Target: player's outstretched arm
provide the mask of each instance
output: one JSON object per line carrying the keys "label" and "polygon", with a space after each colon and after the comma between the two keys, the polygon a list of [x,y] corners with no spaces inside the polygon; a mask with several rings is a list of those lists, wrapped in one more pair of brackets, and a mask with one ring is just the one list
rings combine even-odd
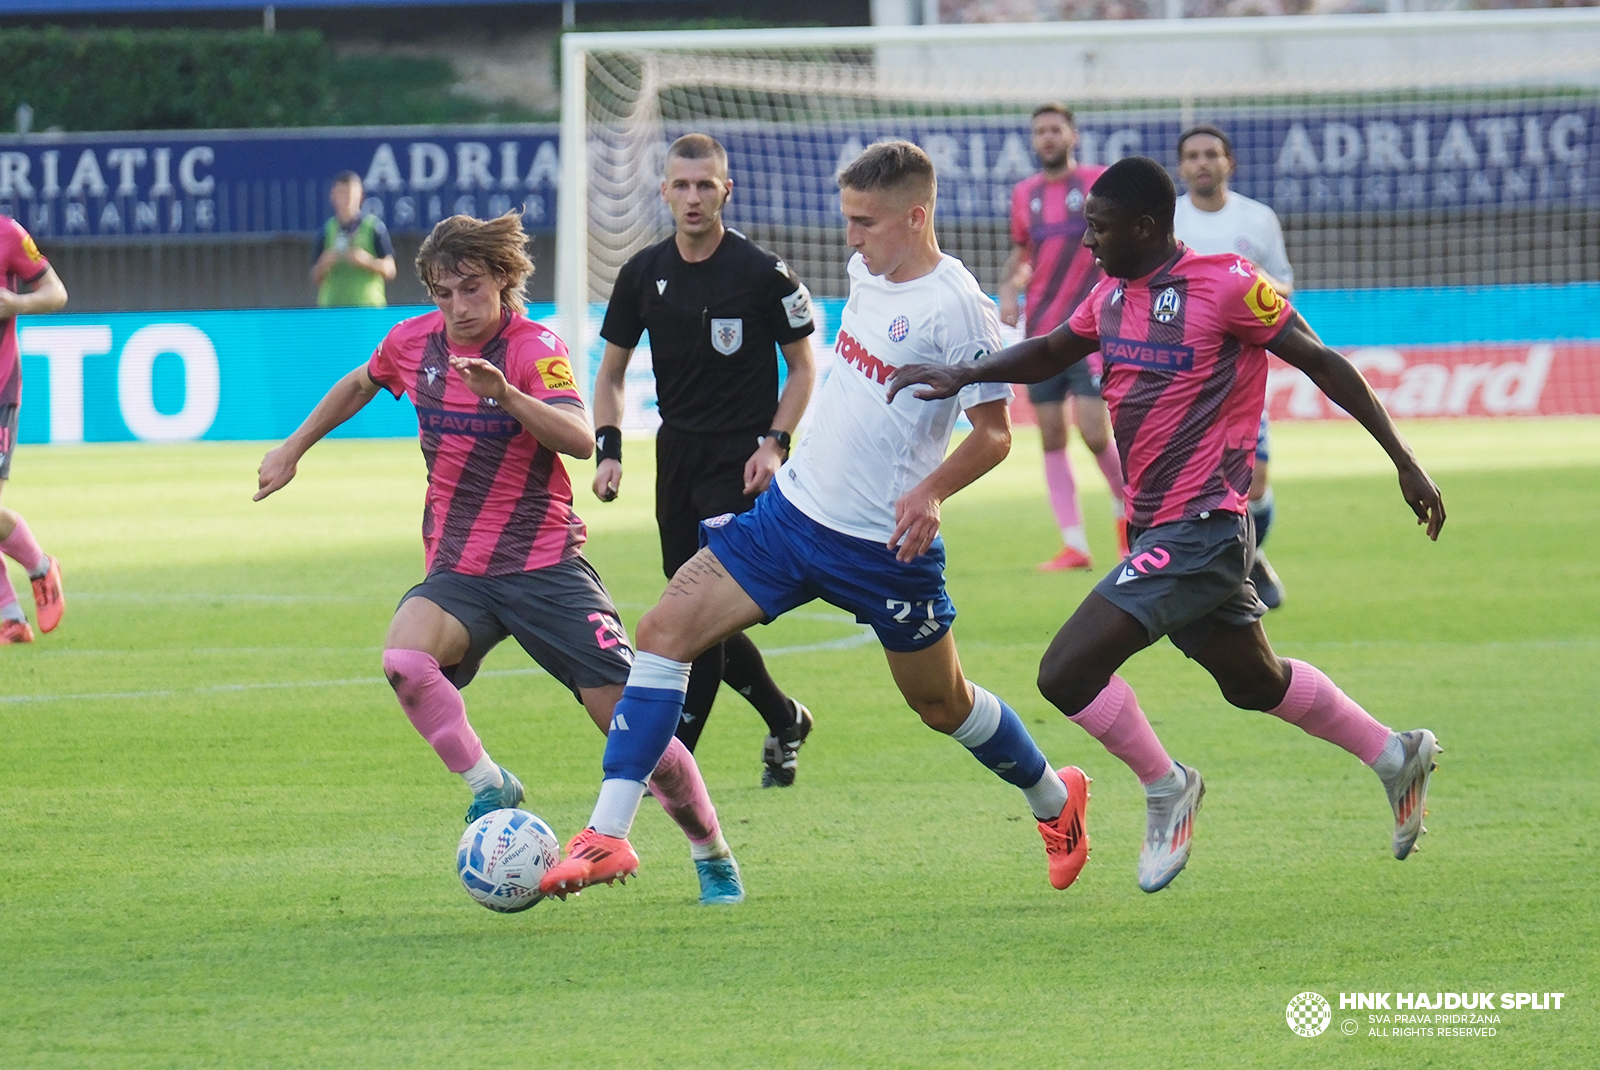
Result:
{"label": "player's outstretched arm", "polygon": [[542,444],[561,453],[584,460],[592,455],[595,445],[587,414],[580,402],[552,403],[532,397],[510,384],[500,370],[483,358],[452,356],[450,362],[468,388],[481,397],[491,399],[512,416]]}
{"label": "player's outstretched arm", "polygon": [[[787,375],[773,419],[772,429],[793,434],[808,404],[815,382],[815,361],[809,335],[780,347],[787,369]],[[743,493],[749,496],[763,493],[789,453],[774,437],[764,437],[757,449],[748,459],[743,472]]]}
{"label": "player's outstretched arm", "polygon": [[1307,374],[1324,394],[1355,418],[1384,449],[1396,466],[1402,494],[1431,539],[1436,540],[1446,518],[1439,489],[1428,476],[1362,375],[1346,358],[1323,343],[1297,312],[1294,320],[1283,334],[1268,347],[1272,352]]}
{"label": "player's outstretched arm", "polygon": [[252,500],[259,501],[285,486],[295,476],[299,459],[318,441],[362,409],[377,393],[380,388],[370,377],[364,363],[342,377],[319,402],[301,425],[283,444],[266,454],[258,470],[258,491]]}
{"label": "player's outstretched arm", "polygon": [[1081,337],[1064,325],[1046,335],[1034,337],[986,356],[980,360],[959,365],[912,364],[896,369],[889,382],[888,399],[891,403],[899,391],[916,384],[925,384],[925,388],[913,393],[920,400],[931,400],[952,397],[963,387],[976,382],[1031,383],[1043,381],[1098,350],[1098,340]]}
{"label": "player's outstretched arm", "polygon": [[925,479],[895,503],[896,527],[888,543],[889,548],[896,551],[896,559],[908,563],[925,552],[939,532],[942,502],[998,465],[1009,454],[1011,435],[1008,405],[1004,399],[974,406],[964,411],[974,429]]}
{"label": "player's outstretched arm", "polygon": [[[596,430],[609,427],[620,428],[625,399],[625,380],[627,368],[634,350],[607,341],[596,379],[593,402],[594,426]],[[603,458],[598,461],[592,487],[593,493],[602,502],[614,501],[619,494],[622,477],[621,459]]]}

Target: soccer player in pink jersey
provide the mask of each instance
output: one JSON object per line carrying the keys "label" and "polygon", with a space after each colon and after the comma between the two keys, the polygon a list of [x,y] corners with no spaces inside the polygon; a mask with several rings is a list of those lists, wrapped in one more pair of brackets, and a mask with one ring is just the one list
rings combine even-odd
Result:
{"label": "soccer player in pink jersey", "polygon": [[[1031,121],[1033,147],[1043,169],[1013,187],[1011,210],[1012,252],[1004,268],[999,292],[1001,320],[1014,327],[1019,321],[1018,289],[1026,284],[1025,332],[1029,338],[1046,334],[1068,318],[1103,275],[1081,241],[1086,225],[1083,213],[1089,188],[1105,168],[1077,163],[1074,154],[1078,138],[1072,111],[1064,102],[1047,102],[1035,108]],[[1075,424],[1109,484],[1120,552],[1127,553],[1123,518],[1123,473],[1112,443],[1108,408],[1102,399],[1100,365],[1098,356],[1069,366],[1047,380],[1027,386],[1041,434],[1047,490],[1063,541],[1062,550],[1038,566],[1042,572],[1092,568],[1075,481],[1067,451],[1070,424]]]}
{"label": "soccer player in pink jersey", "polygon": [[[6,274],[0,290],[0,494],[8,481],[17,438],[22,384],[16,317],[25,314],[53,312],[63,307],[68,300],[67,289],[26,230],[11,217],[0,216],[0,267]],[[0,552],[22,565],[30,577],[40,630],[47,633],[57,628],[65,608],[59,561],[43,552],[20,513],[0,505]],[[0,558],[0,645],[32,643],[35,637]]]}
{"label": "soccer player in pink jersey", "polygon": [[[457,215],[439,223],[417,252],[416,269],[439,310],[394,326],[368,361],[337,382],[292,436],[260,465],[258,502],[288,484],[307,449],[363,408],[382,389],[408,396],[416,408],[428,482],[423,518],[426,578],[404,595],[391,622],[383,655],[384,672],[412,725],[474,793],[466,821],[523,801],[523,784],[489,756],[468,720],[461,694],[493,647],[511,635],[543,669],[569,688],[603,732],[610,731],[613,711],[634,658],[626,632],[597,573],[581,553],[586,527],[573,510],[572,486],[558,453],[587,459],[595,445],[563,343],[526,315],[522,289],[533,269],[520,219],[514,212],[487,222]],[[675,738],[651,771],[650,784],[658,800],[689,837],[704,903],[734,903],[744,899],[740,875],[693,757]]]}
{"label": "soccer player in pink jersey", "polygon": [[1041,661],[1039,684],[1042,694],[1132,768],[1147,791],[1147,831],[1139,862],[1139,886],[1150,893],[1165,887],[1186,865],[1204,785],[1199,772],[1168,757],[1128,684],[1115,673],[1126,660],[1164,635],[1214,676],[1225,699],[1236,707],[1270,713],[1356,755],[1378,773],[1394,814],[1393,854],[1404,860],[1415,848],[1438,743],[1427,728],[1396,733],[1369,715],[1312,665],[1275,655],[1259,622],[1266,611],[1249,578],[1255,549],[1247,498],[1270,351],[1305,372],[1376,439],[1397,467],[1401,494],[1434,540],[1446,519],[1441,496],[1357,369],[1322,341],[1248,260],[1236,255],[1197,256],[1173,236],[1174,185],[1159,163],[1137,156],[1112,165],[1090,190],[1085,241],[1108,275],[1066,323],[1052,332],[959,367],[924,365],[901,368],[893,380],[896,392],[922,382],[916,397],[946,397],[976,382],[1035,382],[1098,350],[1108,362],[1105,389],[1128,482],[1130,557],[1099,582],[1057,634]]}

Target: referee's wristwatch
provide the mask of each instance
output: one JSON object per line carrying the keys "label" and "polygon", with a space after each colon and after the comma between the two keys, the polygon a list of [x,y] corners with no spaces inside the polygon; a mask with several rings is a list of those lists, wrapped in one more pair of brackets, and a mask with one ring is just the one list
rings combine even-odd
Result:
{"label": "referee's wristwatch", "polygon": [[767,431],[762,437],[763,442],[768,439],[774,439],[786,456],[791,450],[791,436],[789,432],[773,428]]}

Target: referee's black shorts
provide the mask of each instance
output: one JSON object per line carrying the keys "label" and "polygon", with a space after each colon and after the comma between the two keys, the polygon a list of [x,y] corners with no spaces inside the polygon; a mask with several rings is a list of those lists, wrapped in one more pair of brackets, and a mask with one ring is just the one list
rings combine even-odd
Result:
{"label": "referee's black shorts", "polygon": [[743,493],[744,466],[760,444],[761,432],[702,434],[673,431],[664,426],[657,433],[656,514],[661,541],[664,572],[669,579],[699,548],[699,521],[727,513],[743,513],[753,507],[755,499]]}

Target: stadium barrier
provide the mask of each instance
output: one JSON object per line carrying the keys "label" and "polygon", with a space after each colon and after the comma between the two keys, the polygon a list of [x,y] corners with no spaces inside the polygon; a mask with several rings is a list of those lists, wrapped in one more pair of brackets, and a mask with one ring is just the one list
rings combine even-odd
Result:
{"label": "stadium barrier", "polygon": [[[331,384],[366,357],[396,321],[429,309],[417,308],[256,310],[223,312],[71,314],[23,319],[18,327],[26,393],[18,435],[22,443],[279,439],[293,431]],[[1397,416],[1486,416],[1600,415],[1600,283],[1557,287],[1503,287],[1455,290],[1322,291],[1300,294],[1295,302],[1329,342],[1350,354]],[[1274,360],[1268,386],[1269,411],[1275,419],[1316,419],[1340,416],[1303,374]],[[408,437],[416,432],[415,415],[408,402],[381,396],[336,433],[342,437]],[[657,422],[647,346],[642,346],[628,373],[625,427],[652,431]],[[819,340],[832,338],[843,303],[830,299],[816,301]],[[591,307],[588,328],[589,368],[599,367],[598,325],[604,308]],[[818,341],[819,374],[828,374],[834,353]],[[554,322],[555,307],[546,303],[529,308],[534,318]],[[1032,422],[1025,397],[1013,407],[1017,422]]]}

